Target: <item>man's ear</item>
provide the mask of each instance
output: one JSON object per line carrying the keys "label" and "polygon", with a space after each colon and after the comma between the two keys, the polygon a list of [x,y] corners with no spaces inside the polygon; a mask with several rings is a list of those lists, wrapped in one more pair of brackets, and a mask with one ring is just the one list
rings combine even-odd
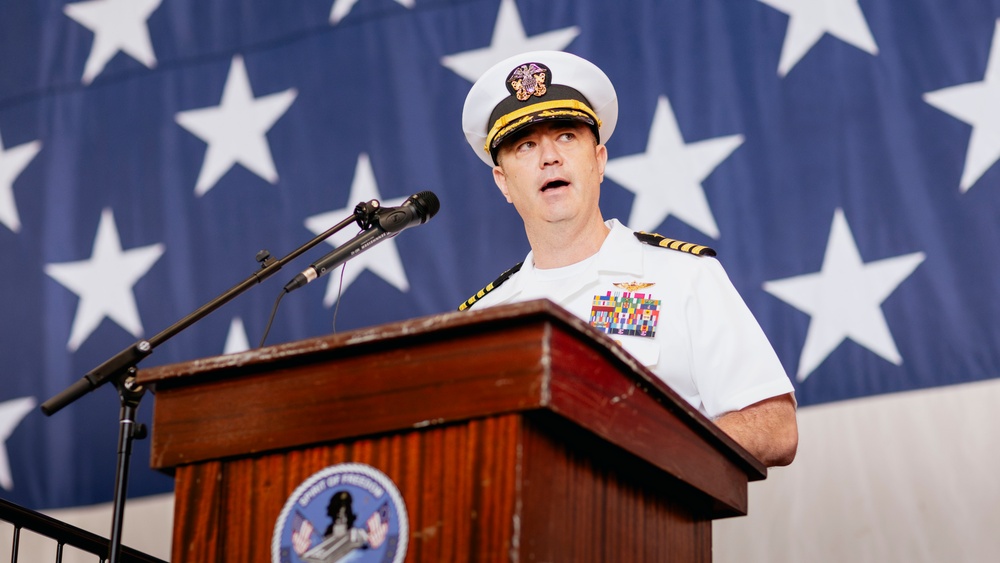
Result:
{"label": "man's ear", "polygon": [[508,203],[512,203],[507,187],[506,176],[501,166],[498,165],[493,167],[493,178],[498,188],[504,196]]}
{"label": "man's ear", "polygon": [[606,167],[608,156],[606,146],[602,144],[598,144],[595,149],[598,163],[600,178],[603,183],[605,169]]}

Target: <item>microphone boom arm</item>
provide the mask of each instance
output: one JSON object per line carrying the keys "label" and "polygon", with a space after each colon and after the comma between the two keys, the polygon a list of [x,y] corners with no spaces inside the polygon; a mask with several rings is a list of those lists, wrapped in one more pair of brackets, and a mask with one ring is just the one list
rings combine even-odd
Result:
{"label": "microphone boom arm", "polygon": [[43,403],[40,408],[45,415],[50,416],[89,392],[112,380],[124,376],[158,346],[244,292],[254,285],[261,283],[279,270],[287,263],[324,241],[335,233],[356,222],[364,228],[371,224],[380,206],[377,199],[357,204],[353,214],[280,259],[275,259],[266,249],[257,253],[257,260],[262,268],[239,283],[149,339],[137,341],[90,371],[79,380]]}

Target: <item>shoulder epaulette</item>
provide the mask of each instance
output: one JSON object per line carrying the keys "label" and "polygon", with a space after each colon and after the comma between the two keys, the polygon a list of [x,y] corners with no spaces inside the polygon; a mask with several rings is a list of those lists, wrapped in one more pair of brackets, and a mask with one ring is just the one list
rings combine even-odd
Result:
{"label": "shoulder epaulette", "polygon": [[458,311],[463,311],[471,307],[479,300],[505,282],[511,276],[516,273],[521,269],[523,262],[522,262],[515,265],[504,272],[495,280],[464,302],[458,307]]}
{"label": "shoulder epaulette", "polygon": [[640,232],[634,232],[635,237],[641,242],[649,245],[661,247],[688,253],[700,256],[716,256],[716,251],[709,247],[668,238],[658,234],[638,231]]}

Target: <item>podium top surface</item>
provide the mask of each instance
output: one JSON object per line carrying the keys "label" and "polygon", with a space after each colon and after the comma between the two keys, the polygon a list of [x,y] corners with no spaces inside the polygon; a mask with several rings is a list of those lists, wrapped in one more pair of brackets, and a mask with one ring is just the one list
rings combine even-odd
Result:
{"label": "podium top surface", "polygon": [[[602,349],[631,371],[643,372],[645,368],[613,341],[564,309],[548,300],[538,300],[497,307],[439,314],[263,347],[243,352],[197,359],[185,362],[140,369],[138,379],[140,383],[155,387],[169,386],[181,379],[204,374],[222,375],[252,367],[267,369],[267,366],[318,356],[360,353],[373,346],[392,346],[399,343],[410,342],[415,343],[431,341],[452,333],[462,333],[468,330],[498,332],[513,327],[542,322],[546,322],[572,332],[578,332],[580,338],[596,348]],[[679,401],[679,397],[662,381],[647,372],[648,378]]]}

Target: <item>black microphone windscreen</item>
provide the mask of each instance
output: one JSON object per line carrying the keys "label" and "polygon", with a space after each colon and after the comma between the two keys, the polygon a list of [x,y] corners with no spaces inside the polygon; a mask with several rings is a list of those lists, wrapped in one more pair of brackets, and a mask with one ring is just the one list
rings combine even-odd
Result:
{"label": "black microphone windscreen", "polygon": [[419,208],[422,218],[421,222],[425,222],[434,216],[440,210],[440,203],[438,198],[432,191],[423,191],[413,195],[409,199]]}

